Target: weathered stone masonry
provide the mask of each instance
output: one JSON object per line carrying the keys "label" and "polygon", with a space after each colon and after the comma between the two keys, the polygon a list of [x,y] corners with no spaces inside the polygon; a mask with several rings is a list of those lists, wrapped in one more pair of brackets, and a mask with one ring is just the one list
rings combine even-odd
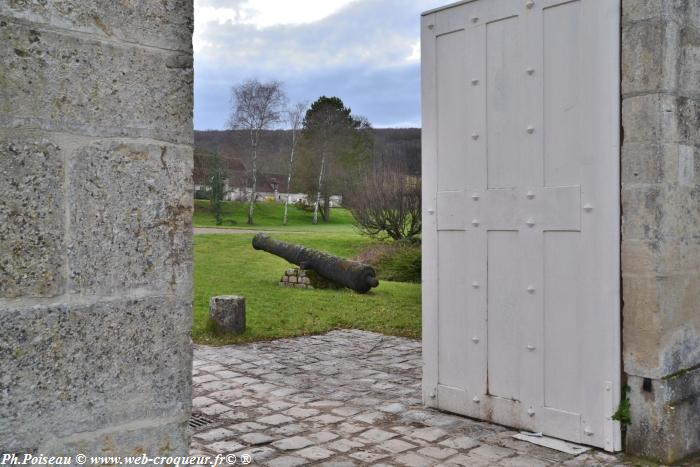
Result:
{"label": "weathered stone masonry", "polygon": [[186,427],[191,405],[191,257],[192,79],[192,0],[145,0],[134,2],[63,0],[0,0],[0,333],[0,452],[127,454],[185,454],[189,448]]}
{"label": "weathered stone masonry", "polygon": [[626,438],[628,452],[670,462],[700,451],[700,112],[700,2],[693,0],[622,0],[622,121],[623,137],[621,174],[622,186],[623,364],[630,390],[631,419]]}

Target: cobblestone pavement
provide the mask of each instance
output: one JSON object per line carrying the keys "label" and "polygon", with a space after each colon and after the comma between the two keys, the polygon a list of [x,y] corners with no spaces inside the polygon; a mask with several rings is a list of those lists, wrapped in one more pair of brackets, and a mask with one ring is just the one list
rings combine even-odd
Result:
{"label": "cobblestone pavement", "polygon": [[499,426],[424,408],[420,399],[421,353],[419,341],[354,330],[342,330],[320,335],[252,344],[221,347],[194,346],[194,417],[203,417],[212,422],[193,429],[192,454],[247,453],[253,455],[254,465],[283,466],[313,465],[334,466],[467,466],[534,467],[554,465],[571,466],[596,466],[629,465],[620,458],[598,451],[591,451],[576,457],[513,439],[515,432]]}

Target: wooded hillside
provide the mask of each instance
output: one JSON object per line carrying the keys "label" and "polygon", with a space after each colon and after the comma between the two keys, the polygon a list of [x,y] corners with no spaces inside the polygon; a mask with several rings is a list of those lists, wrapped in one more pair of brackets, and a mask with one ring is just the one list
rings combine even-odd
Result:
{"label": "wooded hillside", "polygon": [[[194,131],[195,151],[195,161],[194,182],[201,185],[207,176],[207,159],[211,153],[218,152],[223,169],[240,170],[241,164],[248,168],[250,167],[250,139],[248,131],[238,130],[227,130],[223,131]],[[417,128],[405,129],[373,129],[374,141],[374,155],[373,159],[391,163],[396,162],[407,169],[411,175],[420,175],[421,155],[421,130]],[[276,173],[283,174],[287,172],[291,137],[291,130],[264,130],[260,137],[258,152],[258,170],[262,173]]]}

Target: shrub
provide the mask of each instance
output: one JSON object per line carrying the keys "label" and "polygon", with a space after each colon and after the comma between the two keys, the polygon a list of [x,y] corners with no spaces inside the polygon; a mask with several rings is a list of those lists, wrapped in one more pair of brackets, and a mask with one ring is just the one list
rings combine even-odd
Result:
{"label": "shrub", "polygon": [[374,246],[362,252],[355,259],[361,262],[366,263],[374,267],[380,280],[385,280],[401,282],[421,282],[421,250],[419,242],[395,242],[390,244],[382,244]]}
{"label": "shrub", "polygon": [[367,235],[380,237],[385,235],[395,240],[411,239],[420,235],[421,231],[421,181],[418,177],[409,175],[399,166],[383,165],[368,173],[363,182],[354,187],[350,194],[346,203],[356,220],[359,230]]}
{"label": "shrub", "polygon": [[303,199],[299,199],[298,201],[294,203],[295,208],[303,212],[309,213],[314,211],[314,205],[307,202],[307,200]]}

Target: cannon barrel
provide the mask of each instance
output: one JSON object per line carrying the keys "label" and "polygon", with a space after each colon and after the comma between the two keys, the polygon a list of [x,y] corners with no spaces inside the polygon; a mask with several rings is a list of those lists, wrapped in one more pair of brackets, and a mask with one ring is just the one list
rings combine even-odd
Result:
{"label": "cannon barrel", "polygon": [[331,255],[312,249],[275,240],[264,234],[258,233],[253,237],[252,245],[257,250],[262,250],[280,257],[305,269],[311,269],[324,278],[352,289],[360,293],[365,293],[378,285],[375,271],[371,266]]}

